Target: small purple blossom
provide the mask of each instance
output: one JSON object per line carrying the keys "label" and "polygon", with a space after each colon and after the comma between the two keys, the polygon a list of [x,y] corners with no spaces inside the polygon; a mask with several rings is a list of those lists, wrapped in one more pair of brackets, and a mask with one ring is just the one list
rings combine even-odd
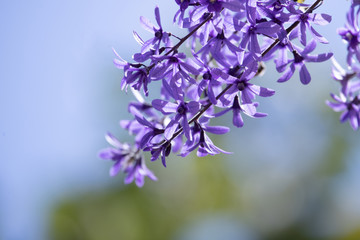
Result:
{"label": "small purple blossom", "polygon": [[352,65],[353,60],[352,59],[354,55],[359,62],[360,60],[360,29],[358,23],[358,16],[355,16],[355,5],[353,5],[350,9],[350,10],[347,14],[347,21],[344,28],[340,28],[338,29],[338,33],[342,38],[348,45],[347,48],[348,52],[347,57],[347,61],[348,65]]}
{"label": "small purple blossom", "polygon": [[212,72],[215,77],[218,81],[222,81],[230,85],[228,91],[219,99],[223,106],[228,106],[233,103],[233,99],[240,93],[242,103],[250,103],[258,96],[265,97],[269,97],[275,94],[275,91],[271,89],[263,87],[250,83],[250,80],[256,75],[257,69],[257,64],[251,64],[251,66],[244,70],[239,76],[235,75],[231,69],[229,72],[231,74],[225,73],[218,69],[214,69]]}
{"label": "small purple blossom", "polygon": [[144,177],[146,176],[152,180],[157,181],[156,176],[146,167],[144,158],[140,150],[137,146],[131,146],[126,143],[120,143],[112,134],[108,133],[106,137],[107,142],[113,147],[111,148],[104,149],[99,153],[99,157],[106,160],[110,160],[114,161],[114,164],[110,170],[110,176],[116,176],[121,170],[127,175],[124,181],[126,185],[135,180],[135,182],[138,187],[142,187],[144,184]]}
{"label": "small purple blossom", "polygon": [[292,15],[289,17],[288,21],[290,22],[294,22],[298,21],[300,22],[297,33],[300,41],[302,45],[306,46],[307,44],[307,39],[306,30],[308,29],[310,32],[313,38],[314,39],[322,43],[328,43],[328,41],[313,28],[312,24],[322,25],[320,26],[326,25],[331,22],[331,16],[327,14],[307,13],[305,11],[305,13],[300,10],[295,10],[297,11],[292,11]]}
{"label": "small purple blossom", "polygon": [[185,136],[189,139],[192,139],[192,135],[190,133],[190,128],[188,122],[188,113],[194,115],[200,108],[200,103],[194,101],[186,102],[182,100],[179,100],[175,103],[170,102],[158,99],[152,101],[153,107],[157,110],[161,112],[165,115],[175,113],[175,116],[171,120],[167,126],[166,126],[164,135],[166,139],[170,139],[178,128],[180,123],[183,128]]}
{"label": "small purple blossom", "polygon": [[142,125],[145,127],[145,131],[141,139],[139,147],[142,148],[144,148],[151,140],[151,139],[160,134],[164,133],[164,129],[162,129],[162,125],[158,123],[154,122],[150,122],[143,117],[135,116],[136,120]]}
{"label": "small purple blossom", "polygon": [[212,73],[210,69],[206,69],[206,70],[202,76],[202,81],[199,83],[198,88],[198,93],[199,97],[204,91],[208,97],[211,103],[216,104],[217,102],[216,96],[215,92],[219,92],[219,88],[221,85],[221,83],[214,78]]}
{"label": "small purple blossom", "polygon": [[155,80],[163,79],[163,87],[167,89],[165,92],[166,95],[170,94],[174,99],[180,99],[184,98],[184,94],[183,89],[187,87],[189,83],[196,84],[195,79],[190,75],[196,75],[200,72],[196,68],[182,60],[187,58],[184,53],[176,53],[171,56],[152,57],[158,63],[156,67],[151,70],[150,75]]}
{"label": "small purple blossom", "polygon": [[242,112],[248,116],[251,117],[255,118],[259,118],[267,116],[268,115],[264,113],[260,113],[256,111],[256,107],[258,107],[258,103],[254,103],[240,104],[237,94],[234,98],[233,103],[231,107],[224,110],[215,114],[216,115],[213,116],[218,117],[230,111],[234,112],[233,113],[233,125],[239,128],[244,126],[244,122],[240,112]]}
{"label": "small purple blossom", "polygon": [[256,15],[256,8],[252,6],[247,5],[247,23],[241,22],[242,21],[236,22],[235,27],[236,31],[241,31],[242,35],[242,40],[239,47],[242,49],[245,49],[247,45],[249,50],[255,57],[261,57],[261,51],[258,39],[258,35],[261,34],[268,36],[274,37],[278,33],[280,32],[281,28],[277,23],[271,22],[257,22]]}
{"label": "small purple blossom", "polygon": [[151,81],[151,80],[148,76],[148,70],[144,65],[140,63],[134,64],[129,63],[121,58],[115,50],[114,51],[114,52],[117,57],[114,61],[115,66],[120,69],[124,69],[124,76],[121,81],[121,88],[126,90],[129,85],[133,88],[138,91],[142,88],[143,88],[144,94],[148,96],[148,85]]}
{"label": "small purple blossom", "polygon": [[193,127],[191,129],[192,135],[194,136],[193,140],[188,140],[185,144],[180,154],[180,155],[184,157],[188,155],[192,151],[198,148],[197,155],[199,157],[203,157],[209,155],[213,155],[221,153],[230,154],[230,152],[225,151],[218,147],[214,145],[210,138],[207,136],[206,131],[215,134],[224,134],[228,132],[230,128],[219,126],[207,126],[208,120],[207,118],[203,118],[201,121],[195,122]]}
{"label": "small purple blossom", "polygon": [[353,129],[356,130],[359,128],[360,122],[360,100],[358,96],[349,100],[344,94],[340,93],[340,97],[333,94],[331,94],[331,96],[335,102],[326,101],[327,105],[337,112],[343,112],[340,118],[341,123],[348,121]]}
{"label": "small purple blossom", "polygon": [[360,77],[360,67],[355,65],[348,67],[351,67],[351,72],[346,72],[335,59],[336,58],[332,58],[333,65],[332,72],[332,76],[334,80],[338,81],[341,85],[341,92],[346,96],[351,95],[360,90],[360,81],[358,80],[356,81],[352,81],[352,78],[356,77],[359,79]]}
{"label": "small purple blossom", "polygon": [[234,45],[230,40],[226,38],[224,32],[222,31],[222,32],[217,34],[217,36],[208,41],[208,43],[197,52],[196,55],[201,55],[203,61],[206,61],[208,55],[211,54],[211,55],[217,62],[223,66],[228,67],[230,67],[230,65],[223,54],[222,53],[224,47],[226,47],[231,52],[235,54],[237,52],[241,52],[242,50]]}
{"label": "small purple blossom", "polygon": [[159,8],[157,6],[155,9],[155,18],[158,25],[158,27],[157,27],[151,23],[148,19],[144,17],[140,17],[140,22],[144,28],[146,30],[155,35],[154,36],[154,37],[142,43],[141,53],[144,53],[148,51],[152,48],[154,48],[157,54],[159,51],[160,47],[160,43],[162,42],[167,46],[165,47],[170,47],[171,43],[169,38],[169,34],[163,30],[161,23]]}
{"label": "small purple blossom", "polygon": [[[279,78],[278,82],[284,82],[289,80],[293,76],[295,69],[299,69],[300,80],[303,85],[309,84],[311,80],[311,76],[305,64],[307,62],[322,62],[327,60],[331,58],[333,54],[331,53],[326,53],[315,55],[309,55],[316,47],[316,43],[313,39],[303,50],[300,48],[295,49],[292,51],[294,58],[286,62],[283,66],[279,66],[278,71],[282,72],[285,71],[283,75]],[[286,66],[290,64],[288,69],[285,72]]]}

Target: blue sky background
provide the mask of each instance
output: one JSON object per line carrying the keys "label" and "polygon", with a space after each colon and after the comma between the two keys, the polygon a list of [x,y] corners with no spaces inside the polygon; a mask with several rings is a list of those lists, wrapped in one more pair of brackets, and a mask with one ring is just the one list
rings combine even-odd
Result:
{"label": "blue sky background", "polygon": [[[164,25],[169,26],[177,6],[171,1],[130,1],[96,0],[26,1],[0,1],[0,4],[0,162],[0,240],[38,240],[45,239],[48,209],[71,193],[99,189],[108,185],[123,186],[121,177],[115,180],[108,177],[109,165],[96,158],[98,150],[106,146],[103,133],[110,131],[120,137],[127,134],[118,127],[117,121],[128,116],[125,110],[129,96],[120,91],[120,81],[122,73],[113,66],[113,46],[125,60],[140,48],[132,37],[132,29],[147,36],[139,23],[139,16],[143,15],[153,20],[153,9],[158,3]],[[353,133],[348,125],[339,125],[337,130],[329,129],[329,119],[324,120],[318,110],[327,111],[324,101],[328,96],[328,91],[337,91],[337,85],[330,80],[330,63],[322,66],[310,66],[314,79],[309,86],[303,87],[296,78],[283,85],[275,83],[278,75],[269,69],[264,82],[278,91],[272,100],[262,105],[261,110],[270,114],[268,119],[253,121],[247,118],[244,130],[234,130],[226,142],[226,150],[235,151],[234,141],[240,132],[248,141],[249,154],[255,155],[256,163],[237,163],[240,169],[250,169],[261,172],[260,164],[279,166],[277,170],[285,168],[290,174],[311,166],[311,159],[318,154],[326,143],[329,131],[341,132],[354,145],[359,143],[358,132]],[[340,62],[344,63],[345,48],[334,29],[343,25],[349,1],[326,1],[319,11],[330,13],[333,17],[333,24],[319,30],[332,44],[319,48],[324,51],[333,51]],[[348,170],[335,185],[343,195],[337,201],[342,203],[355,198],[347,211],[360,213],[359,193],[355,193],[350,189],[359,189],[360,153],[354,147],[348,158]],[[307,143],[306,149],[296,148],[299,143]],[[254,151],[254,142],[262,147]],[[233,154],[234,164],[238,158]],[[302,160],[296,158],[303,153]]]}

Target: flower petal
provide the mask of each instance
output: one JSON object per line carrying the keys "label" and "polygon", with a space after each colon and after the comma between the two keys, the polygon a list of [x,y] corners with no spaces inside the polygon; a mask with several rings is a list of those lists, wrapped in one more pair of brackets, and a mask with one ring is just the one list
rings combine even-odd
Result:
{"label": "flower petal", "polygon": [[305,64],[303,64],[300,69],[300,73],[299,71],[300,76],[300,80],[304,85],[308,85],[306,84],[310,83],[311,79],[311,76],[306,67]]}
{"label": "flower petal", "polygon": [[154,99],[152,102],[152,106],[157,110],[163,113],[164,114],[168,114],[175,113],[177,109],[178,105],[174,103],[173,103],[158,99]]}
{"label": "flower petal", "polygon": [[230,131],[230,128],[223,126],[207,126],[203,129],[207,132],[214,134],[224,134]]}
{"label": "flower petal", "polygon": [[113,177],[117,175],[121,169],[121,162],[123,161],[118,160],[120,161],[116,161],[114,165],[110,168],[110,172],[109,173],[111,177]]}
{"label": "flower petal", "polygon": [[293,63],[292,63],[289,68],[277,81],[278,82],[284,82],[289,80],[293,75],[295,71],[295,67]]}
{"label": "flower petal", "polygon": [[156,29],[154,25],[145,17],[141,16],[140,19],[140,23],[144,29],[152,33],[155,33],[155,29]]}
{"label": "flower petal", "polygon": [[161,24],[160,15],[159,8],[160,7],[156,6],[155,11],[155,16],[157,23],[160,28],[162,28]]}
{"label": "flower petal", "polygon": [[233,109],[233,125],[239,128],[242,127],[243,127],[244,123],[239,109]]}
{"label": "flower petal", "polygon": [[120,148],[119,149],[123,148],[123,144],[121,143],[120,142],[117,138],[110,133],[108,132],[105,136],[106,141],[111,145],[116,148]]}

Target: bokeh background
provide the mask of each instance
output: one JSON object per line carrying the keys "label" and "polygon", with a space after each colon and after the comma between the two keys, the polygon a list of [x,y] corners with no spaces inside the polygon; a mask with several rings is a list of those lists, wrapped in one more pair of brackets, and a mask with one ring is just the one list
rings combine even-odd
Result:
{"label": "bokeh background", "polygon": [[[222,239],[231,240],[292,239],[360,240],[360,133],[352,131],[349,125],[338,123],[339,114],[333,113],[324,103],[330,92],[338,92],[338,86],[330,77],[331,62],[309,66],[313,79],[310,85],[302,86],[297,76],[282,85],[275,82],[279,76],[269,63],[265,76],[256,80],[259,84],[275,89],[277,94],[269,99],[260,99],[260,111],[270,113],[266,119],[246,119],[244,128],[231,130],[230,135],[214,138],[215,144],[235,154],[201,158],[191,155],[187,158],[171,157],[165,170],[159,161],[147,164],[159,178],[158,182],[147,181],[143,189],[123,184],[123,174],[111,179],[108,175],[110,163],[97,158],[97,151],[107,146],[103,136],[108,130],[124,141],[132,140],[118,125],[118,121],[130,117],[126,110],[126,103],[134,97],[120,90],[121,71],[114,67],[112,47],[125,59],[131,59],[132,54],[140,49],[132,37],[132,31],[136,30],[145,38],[150,36],[140,27],[139,16],[146,16],[154,21],[153,10],[157,4],[160,8],[163,25],[180,35],[185,34],[170,23],[177,7],[174,1],[165,0],[151,1],[140,0],[126,1],[105,0],[49,1],[42,0],[20,1],[0,1],[0,212],[0,240],[58,240],[166,239],[183,240]],[[349,1],[327,1],[317,11],[332,14],[333,22],[324,28],[316,27],[332,44],[319,47],[318,51],[333,51],[339,62],[345,64],[346,48],[336,33],[336,28],[343,26]],[[216,124],[228,124],[230,117],[222,117]]]}

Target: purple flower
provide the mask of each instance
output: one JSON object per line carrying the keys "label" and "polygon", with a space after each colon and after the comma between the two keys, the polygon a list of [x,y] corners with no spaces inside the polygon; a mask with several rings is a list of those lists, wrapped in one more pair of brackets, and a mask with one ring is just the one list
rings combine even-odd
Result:
{"label": "purple flower", "polygon": [[233,112],[233,125],[239,128],[243,126],[244,124],[243,119],[241,115],[241,111],[242,112],[249,116],[254,118],[258,118],[267,116],[267,114],[263,113],[256,112],[256,108],[258,105],[258,103],[243,104],[241,105],[239,101],[237,94],[234,98],[233,104],[231,107],[224,110],[215,114],[216,115],[213,116],[218,117],[232,110]]}
{"label": "purple flower", "polygon": [[200,103],[194,101],[186,102],[183,100],[179,100],[175,103],[169,102],[164,100],[156,99],[152,101],[153,107],[157,110],[161,112],[166,115],[176,113],[167,126],[166,126],[164,135],[166,139],[171,139],[176,130],[178,129],[180,122],[183,129],[185,135],[188,139],[192,139],[192,135],[190,133],[190,128],[188,122],[188,113],[193,114],[197,113],[200,108]]}
{"label": "purple flower", "polygon": [[163,141],[162,143],[155,145],[149,146],[144,149],[144,151],[150,151],[151,153],[151,161],[154,161],[161,157],[162,163],[165,168],[166,166],[166,157],[171,153],[172,145],[171,143],[167,141]]}
{"label": "purple flower", "polygon": [[[136,118],[133,120],[124,120],[120,121],[120,126],[128,131],[130,135],[134,135],[136,144],[141,148],[144,148],[154,137],[154,141],[159,140],[160,134],[164,132],[164,118],[160,118],[157,113],[151,105],[146,103],[138,96],[137,92],[133,91],[139,102],[130,102],[128,108],[129,113],[133,115]],[[145,118],[145,115],[148,116],[148,119]]]}
{"label": "purple flower", "polygon": [[[226,83],[231,85],[225,94],[219,99],[221,103],[225,106],[229,106],[229,104],[232,104],[235,97],[240,92],[242,104],[252,103],[256,96],[267,97],[274,95],[275,91],[271,89],[263,87],[253,84],[249,82],[255,75],[257,71],[257,64],[252,64],[254,65],[242,72],[239,77],[235,77],[236,74],[230,75],[225,73],[218,69],[213,69],[212,73],[219,82],[222,78]],[[232,68],[229,72],[232,74]]]}
{"label": "purple flower", "polygon": [[247,23],[240,21],[235,21],[234,24],[235,30],[241,31],[242,35],[242,40],[239,47],[242,49],[245,49],[247,45],[249,52],[253,54],[255,58],[256,56],[258,59],[261,55],[261,51],[257,37],[258,34],[261,34],[274,37],[281,30],[281,26],[276,23],[272,22],[266,22],[268,21],[258,23],[256,17],[256,7],[248,5],[246,6],[247,13]]}
{"label": "purple flower", "polygon": [[134,89],[140,91],[142,86],[143,88],[144,94],[148,96],[148,87],[147,87],[151,80],[148,77],[148,73],[146,68],[138,68],[138,66],[133,67],[131,66],[125,71],[125,75],[121,81],[121,85],[122,89],[126,88],[129,85],[134,88]]}
{"label": "purple flower", "polygon": [[170,76],[170,78],[174,78],[178,76],[189,81],[190,82],[195,83],[195,80],[188,75],[191,74],[196,75],[199,73],[197,69],[192,66],[184,61],[185,58],[186,60],[186,55],[183,53],[176,53],[170,56],[166,55],[167,56],[153,56],[152,59],[156,62],[158,66],[154,67],[151,72],[151,77],[155,79],[162,79],[168,76]]}
{"label": "purple flower", "polygon": [[220,93],[222,89],[222,84],[221,82],[216,80],[212,73],[213,69],[207,64],[202,61],[198,56],[194,54],[194,64],[200,65],[199,70],[199,76],[202,76],[202,80],[198,83],[197,88],[197,92],[196,96],[198,96],[198,98],[190,98],[194,100],[199,100],[200,97],[203,92],[204,96],[208,98],[212,104],[216,104],[217,102],[216,95]]}
{"label": "purple flower", "polygon": [[115,66],[120,69],[124,69],[124,76],[121,81],[121,88],[124,89],[128,87],[129,85],[133,88],[138,91],[143,87],[144,94],[148,96],[148,89],[147,87],[151,80],[148,76],[148,70],[144,65],[140,63],[136,64],[131,64],[124,60],[119,56],[115,50],[113,50],[115,54],[117,57],[114,61]]}
{"label": "purple flower", "polygon": [[223,150],[214,145],[210,138],[205,133],[208,132],[215,134],[224,134],[228,132],[230,128],[219,126],[207,126],[208,120],[207,118],[202,118],[201,121],[196,121],[191,129],[192,135],[194,136],[193,140],[188,140],[181,151],[180,155],[184,157],[188,155],[192,151],[198,148],[197,155],[199,157],[203,157],[209,154],[212,155],[218,154],[220,153],[231,154],[231,153]]}
{"label": "purple flower", "polygon": [[350,67],[351,67],[352,72],[346,72],[335,59],[336,58],[332,58],[333,65],[332,70],[332,75],[333,79],[337,80],[341,85],[341,91],[345,96],[349,96],[356,92],[360,90],[360,82],[359,80],[355,81],[351,81],[352,78],[356,76],[360,79],[360,67],[356,66],[357,65],[349,66]]}
{"label": "purple flower", "polygon": [[[132,58],[137,62],[141,63],[146,61],[150,59],[150,57],[158,53],[154,49],[149,49],[149,50],[145,52],[135,53]],[[136,40],[142,47],[145,43],[139,35],[134,31],[133,30],[133,35],[135,40]],[[164,51],[161,49],[160,48],[158,52]]]}
{"label": "purple flower", "polygon": [[139,144],[140,149],[141,148],[144,148],[151,140],[151,139],[160,134],[164,133],[163,127],[161,124],[154,122],[152,123],[147,120],[143,117],[142,117],[135,115],[136,120],[142,125],[145,127],[145,131],[143,135]]}
{"label": "purple flower", "polygon": [[230,40],[226,38],[223,31],[222,32],[217,34],[217,36],[208,41],[208,43],[199,50],[196,54],[201,54],[202,58],[202,61],[206,62],[207,60],[207,55],[208,57],[211,52],[211,56],[220,64],[225,67],[230,67],[230,65],[226,59],[223,53],[225,46],[231,53],[235,54],[237,52],[243,51],[242,50],[234,45]]}
{"label": "purple flower", "polygon": [[123,59],[121,57],[115,50],[114,48],[113,51],[117,58],[114,59],[113,62],[116,67],[125,71],[132,65]]}
{"label": "purple flower", "polygon": [[359,62],[360,60],[360,29],[358,25],[358,16],[355,17],[355,7],[351,7],[350,11],[347,14],[347,21],[345,27],[346,28],[340,28],[338,29],[338,33],[348,45],[347,50],[348,48],[347,61],[348,65],[352,65],[352,58],[355,54],[355,56]]}
{"label": "purple flower", "polygon": [[[151,153],[151,161],[154,161],[161,157],[161,160],[164,167],[166,167],[166,158],[171,152],[178,152],[181,148],[183,143],[182,142],[182,137],[183,133],[180,133],[180,134],[171,141],[170,141],[163,139],[162,141],[158,139],[159,140],[155,143],[150,143],[142,150],[146,151],[150,151]],[[153,134],[156,135],[158,130],[154,130]],[[163,132],[163,130],[160,131]]]}
{"label": "purple flower", "polygon": [[184,89],[188,87],[189,83],[196,84],[195,79],[191,75],[195,75],[200,74],[198,70],[190,64],[189,64],[182,60],[186,58],[186,55],[183,53],[177,53],[171,56],[152,57],[159,64],[151,70],[150,75],[154,80],[163,79],[163,87],[166,88],[165,95],[171,94],[169,95],[177,100],[178,99],[184,99]]}
{"label": "purple flower", "polygon": [[[191,18],[186,18],[184,21],[185,28],[189,28],[189,31],[193,31],[195,28],[199,27],[200,24],[204,23],[193,35],[191,45],[191,50],[196,53],[197,43],[198,40],[202,46],[206,45],[209,39],[214,37],[218,34],[217,30],[221,31],[221,26],[218,26],[222,23],[220,22],[219,24],[219,19],[221,19],[220,14],[209,13],[207,12],[202,15],[196,16],[199,18],[195,20],[194,21],[194,16],[189,17]],[[194,10],[193,13],[195,12]]]}
{"label": "purple flower", "polygon": [[114,161],[114,164],[110,170],[110,175],[113,176],[117,175],[121,170],[127,175],[124,181],[126,185],[135,180],[135,182],[138,187],[142,187],[144,184],[144,177],[146,176],[155,181],[157,180],[156,176],[146,167],[144,158],[140,150],[137,146],[131,146],[126,143],[120,143],[112,134],[108,133],[106,136],[106,139],[109,144],[113,146],[112,148],[103,149],[99,154],[100,158]]}
{"label": "purple flower", "polygon": [[189,6],[190,4],[194,4],[194,1],[192,0],[175,0],[175,1],[180,7],[180,9],[176,12],[174,16],[173,21],[175,23],[177,22],[180,27],[185,27],[183,26],[185,11]]}
{"label": "purple flower", "polygon": [[207,71],[202,75],[202,79],[198,86],[198,91],[199,97],[203,91],[208,97],[211,103],[216,104],[217,102],[215,91],[218,92],[219,92],[221,85],[221,83],[214,78],[210,71],[212,71],[210,69],[206,69]]}
{"label": "purple flower", "polygon": [[324,25],[326,25],[331,22],[331,16],[327,14],[305,13],[300,10],[295,11],[295,10],[290,13],[293,14],[289,17],[288,21],[290,22],[294,22],[299,21],[300,23],[297,34],[298,34],[301,44],[305,46],[307,45],[306,34],[306,29],[308,29],[314,39],[322,43],[328,43],[328,41],[322,36],[313,28],[311,24]]}
{"label": "purple flower", "polygon": [[274,63],[275,61],[277,71],[280,72],[282,71],[282,68],[286,67],[286,66],[288,63],[288,53],[291,48],[291,46],[288,38],[284,38],[276,47],[274,47],[271,53],[277,51],[277,58],[275,58]]}
{"label": "purple flower", "polygon": [[120,126],[128,131],[130,135],[136,136],[135,137],[135,141],[136,143],[140,143],[141,140],[145,130],[143,125],[142,125],[138,122],[135,120],[121,120],[120,122]]}
{"label": "purple flower", "polygon": [[346,97],[342,92],[339,97],[331,93],[331,97],[336,101],[334,102],[326,101],[327,105],[337,112],[343,112],[340,118],[341,123],[348,121],[353,129],[356,130],[359,128],[360,120],[360,100],[358,96],[349,100]]}
{"label": "purple flower", "polygon": [[[316,43],[313,39],[302,51],[299,47],[296,51],[296,49],[293,50],[293,54],[294,58],[290,60],[289,60],[282,66],[278,66],[278,71],[282,72],[284,71],[286,72],[279,78],[278,82],[283,82],[287,81],[292,77],[294,73],[296,68],[300,69],[299,73],[300,75],[300,79],[301,83],[305,85],[311,82],[311,76],[306,67],[305,62],[322,62],[327,60],[331,58],[333,54],[331,53],[325,53],[317,55],[312,55],[308,54],[310,53],[314,50],[316,46]],[[289,68],[285,71],[285,70],[286,66],[289,64],[290,62],[290,64]]]}
{"label": "purple flower", "polygon": [[156,21],[159,27],[157,27],[151,23],[148,19],[142,16],[140,18],[140,22],[143,27],[148,31],[153,34],[154,34],[154,37],[146,41],[142,44],[142,47],[141,52],[144,53],[150,50],[150,48],[154,48],[157,54],[159,51],[161,41],[162,42],[166,44],[166,47],[170,47],[171,43],[169,38],[169,34],[163,30],[161,23],[159,9],[157,6],[155,9],[155,15]]}

